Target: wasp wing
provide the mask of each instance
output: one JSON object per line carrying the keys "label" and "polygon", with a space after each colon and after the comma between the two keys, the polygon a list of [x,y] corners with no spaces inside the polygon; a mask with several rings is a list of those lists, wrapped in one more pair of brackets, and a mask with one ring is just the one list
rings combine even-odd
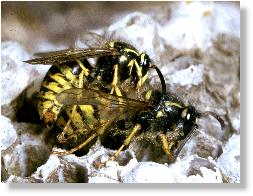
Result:
{"label": "wasp wing", "polygon": [[85,45],[90,48],[99,47],[106,45],[106,44],[108,41],[108,39],[106,37],[93,32],[89,32],[83,33],[83,32],[78,35],[77,35],[79,42],[83,43]]}
{"label": "wasp wing", "polygon": [[60,64],[77,60],[81,60],[83,59],[101,57],[99,56],[117,55],[118,53],[116,49],[112,48],[94,48],[84,49],[81,48],[77,49],[68,49],[56,51],[40,53],[36,53],[35,55],[39,57],[34,59],[23,61],[30,64],[42,64],[49,65],[56,64]]}
{"label": "wasp wing", "polygon": [[98,132],[102,133],[115,121],[135,116],[139,112],[144,109],[148,109],[150,105],[149,102],[147,102],[131,99],[125,97],[121,97],[102,92],[97,90],[84,88],[73,88],[64,91],[58,94],[57,94],[56,98],[59,102],[67,107],[71,107],[74,105],[92,105],[96,111],[96,116],[99,120],[102,126],[100,127]]}
{"label": "wasp wing", "polygon": [[73,88],[64,91],[58,94],[57,94],[56,98],[59,103],[70,106],[73,105],[84,105],[103,106],[109,108],[114,108],[118,107],[127,108],[136,108],[138,109],[143,108],[147,108],[151,106],[149,102],[142,101],[128,98],[124,97],[121,97],[102,92],[98,90],[85,88]]}

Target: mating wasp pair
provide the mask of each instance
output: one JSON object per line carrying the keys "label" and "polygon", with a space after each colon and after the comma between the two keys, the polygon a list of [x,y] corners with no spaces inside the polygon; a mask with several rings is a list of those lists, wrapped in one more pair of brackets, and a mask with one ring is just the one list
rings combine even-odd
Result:
{"label": "mating wasp pair", "polygon": [[[158,67],[154,65],[146,53],[139,53],[138,50],[131,45],[124,42],[112,41],[107,41],[103,47],[83,49],[70,49],[52,52],[42,53],[38,53],[38,58],[26,61],[31,64],[48,64],[52,65],[45,77],[42,83],[38,98],[38,109],[40,117],[48,128],[53,126],[60,132],[57,136],[57,144],[68,151],[55,153],[61,155],[71,154],[84,149],[88,150],[91,145],[99,138],[102,143],[110,141],[117,150],[111,159],[115,159],[123,149],[129,145],[134,139],[143,137],[143,135],[150,135],[153,141],[160,144],[160,147],[168,157],[168,162],[173,162],[185,144],[195,132],[198,127],[198,119],[207,115],[211,115],[218,120],[222,128],[224,127],[224,122],[218,115],[212,112],[206,112],[202,113],[198,111],[192,105],[186,105],[175,96],[166,91],[166,86],[164,78]],[[161,89],[153,89],[147,85],[148,73],[150,69],[155,69],[160,79],[161,85]],[[90,58],[96,58],[96,63],[93,65],[87,60]]]}

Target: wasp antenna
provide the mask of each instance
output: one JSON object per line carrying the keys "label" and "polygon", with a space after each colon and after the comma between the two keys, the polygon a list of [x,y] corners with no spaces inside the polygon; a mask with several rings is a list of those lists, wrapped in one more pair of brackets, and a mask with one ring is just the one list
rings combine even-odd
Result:
{"label": "wasp antenna", "polygon": [[215,113],[210,111],[207,111],[203,113],[202,112],[201,116],[206,117],[206,116],[210,116],[210,115],[217,119],[221,126],[221,129],[224,130],[225,128],[225,124],[223,120],[219,115]]}
{"label": "wasp antenna", "polygon": [[166,93],[166,86],[164,77],[162,73],[159,68],[155,65],[152,65],[152,67],[156,69],[156,73],[157,72],[161,82],[162,88],[162,92],[165,93]]}

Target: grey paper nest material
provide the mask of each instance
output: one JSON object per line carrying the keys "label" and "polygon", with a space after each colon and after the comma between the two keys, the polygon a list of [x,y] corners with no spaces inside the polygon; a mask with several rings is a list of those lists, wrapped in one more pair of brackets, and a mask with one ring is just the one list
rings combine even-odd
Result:
{"label": "grey paper nest material", "polygon": [[[45,140],[46,130],[41,128],[40,122],[36,121],[36,111],[34,107],[28,104],[32,99],[33,94],[39,90],[40,83],[49,67],[45,66],[32,66],[21,62],[32,57],[20,43],[11,40],[2,42],[2,50],[1,79],[2,83],[1,104],[2,113],[1,120],[1,164],[2,171],[1,176],[2,182],[78,182],[101,183],[122,183],[148,182],[152,183],[195,182],[240,182],[240,80],[239,76],[240,68],[239,62],[240,54],[240,16],[239,9],[235,4],[209,3],[186,3],[168,4],[168,8],[159,10],[159,16],[156,9],[148,14],[137,12],[133,12],[119,16],[117,20],[108,27],[94,30],[94,32],[124,38],[132,43],[141,51],[145,51],[151,56],[162,71],[165,77],[168,89],[175,92],[187,102],[192,104],[202,111],[210,110],[219,113],[225,119],[226,129],[222,132],[217,122],[211,118],[201,119],[199,133],[186,144],[175,163],[169,165],[162,163],[166,160],[166,156],[152,154],[152,149],[144,148],[137,142],[133,142],[128,149],[120,154],[119,162],[108,162],[106,167],[97,170],[96,164],[100,161],[105,161],[114,151],[104,148],[98,141],[90,150],[87,155],[80,157],[73,155],[62,157],[51,155],[53,145],[50,141]],[[47,43],[42,43],[41,49],[50,45],[50,49],[60,49]],[[77,37],[76,44],[82,45],[82,37]],[[158,78],[152,77],[152,83],[156,82]],[[35,119],[29,123],[28,119]]]}

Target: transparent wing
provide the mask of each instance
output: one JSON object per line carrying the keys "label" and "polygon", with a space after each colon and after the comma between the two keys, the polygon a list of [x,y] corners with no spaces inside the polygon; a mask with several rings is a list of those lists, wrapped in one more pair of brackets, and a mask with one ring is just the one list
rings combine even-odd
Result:
{"label": "transparent wing", "polygon": [[64,91],[61,93],[57,94],[56,99],[57,97],[58,102],[64,105],[85,105],[102,106],[108,108],[115,108],[119,107],[124,108],[129,108],[132,110],[134,109],[147,108],[151,106],[152,105],[148,102],[132,99],[124,97],[120,97],[115,95],[111,95],[97,90],[85,88],[73,88]]}
{"label": "transparent wing", "polygon": [[36,53],[35,55],[39,57],[34,59],[23,61],[30,64],[42,64],[49,65],[56,64],[60,64],[77,60],[80,60],[89,58],[93,58],[102,56],[113,55],[118,55],[118,53],[116,49],[112,48],[98,48],[80,49],[76,48],[78,49],[68,49],[56,51],[40,53]]}
{"label": "transparent wing", "polygon": [[76,43],[76,45],[78,48],[80,44],[82,49],[83,45],[84,46],[91,48],[96,48],[106,45],[106,44],[108,41],[108,39],[107,39],[103,36],[93,32],[87,32],[85,33],[81,32],[78,36]]}

